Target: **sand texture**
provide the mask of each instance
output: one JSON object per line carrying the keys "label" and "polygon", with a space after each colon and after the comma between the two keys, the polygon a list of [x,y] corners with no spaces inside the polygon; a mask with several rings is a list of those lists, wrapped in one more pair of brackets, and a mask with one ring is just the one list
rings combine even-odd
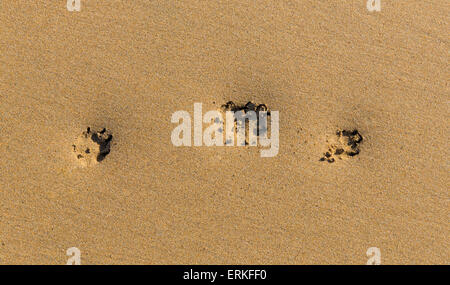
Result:
{"label": "sand texture", "polygon": [[[81,252],[81,264],[366,264],[368,247],[380,248],[382,264],[450,264],[449,125],[449,28],[450,1],[382,0],[381,12],[368,12],[365,0],[320,1],[316,0],[245,0],[209,1],[82,0],[81,11],[68,12],[65,1],[4,0],[0,2],[0,264],[67,264],[66,249],[76,246]],[[272,112],[279,111],[279,153],[273,157],[260,157],[260,147],[175,147],[170,134],[177,125],[171,122],[172,113],[181,109],[193,114],[194,103],[203,103],[203,111],[217,110],[227,102],[263,104]]]}

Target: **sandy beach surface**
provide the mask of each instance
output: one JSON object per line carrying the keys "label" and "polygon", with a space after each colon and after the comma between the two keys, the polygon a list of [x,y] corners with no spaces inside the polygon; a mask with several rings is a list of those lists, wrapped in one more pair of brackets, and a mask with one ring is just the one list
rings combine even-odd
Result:
{"label": "sandy beach surface", "polygon": [[[449,25],[450,5],[447,0],[425,1],[382,1],[381,12],[368,12],[365,0],[321,1],[314,0],[136,1],[115,0],[107,1],[81,0],[81,11],[68,12],[65,1],[0,1],[0,264],[67,264],[67,248],[76,247],[81,251],[81,264],[367,264],[366,251],[372,247],[380,248],[382,264],[448,264],[450,260],[449,129]],[[260,157],[261,147],[173,146],[170,134],[177,125],[170,121],[174,111],[185,110],[193,116],[194,103],[202,103],[203,111],[216,110],[229,101],[244,104],[251,101],[279,112],[279,153],[273,157]],[[335,162],[319,161],[341,139],[336,132],[357,130],[362,137],[357,155],[341,157],[333,154]],[[88,140],[95,133],[98,144]],[[96,159],[101,152],[104,156],[100,163]]]}

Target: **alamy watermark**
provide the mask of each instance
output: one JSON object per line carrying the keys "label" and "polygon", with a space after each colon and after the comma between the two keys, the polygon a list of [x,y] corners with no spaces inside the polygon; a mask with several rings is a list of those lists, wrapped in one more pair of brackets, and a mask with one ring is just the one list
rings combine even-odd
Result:
{"label": "alamy watermark", "polygon": [[380,12],[381,10],[381,0],[368,0],[366,5],[369,12],[373,12],[374,11]]}
{"label": "alamy watermark", "polygon": [[81,265],[81,251],[76,247],[70,247],[72,248],[68,248],[66,252],[67,255],[70,256],[67,261],[66,265]]}
{"label": "alamy watermark", "polygon": [[381,263],[381,252],[379,248],[377,247],[370,247],[366,252],[367,257],[369,257],[366,264],[369,265],[380,265]]}
{"label": "alamy watermark", "polygon": [[[194,103],[193,145],[196,146],[256,146],[269,147],[261,150],[261,157],[273,157],[277,155],[279,150],[279,112],[275,111],[267,112],[266,110],[256,111],[229,111],[223,112],[211,110],[202,115],[202,103]],[[173,113],[171,119],[171,123],[180,123],[172,132],[171,139],[174,146],[192,146],[192,124],[189,112],[181,110]],[[211,124],[203,131],[203,123]],[[270,138],[267,136],[270,128]],[[270,124],[268,124],[268,117],[270,117]],[[225,122],[222,114],[225,113]]]}
{"label": "alamy watermark", "polygon": [[81,0],[67,0],[67,10],[71,12],[78,11],[82,10],[81,9]]}

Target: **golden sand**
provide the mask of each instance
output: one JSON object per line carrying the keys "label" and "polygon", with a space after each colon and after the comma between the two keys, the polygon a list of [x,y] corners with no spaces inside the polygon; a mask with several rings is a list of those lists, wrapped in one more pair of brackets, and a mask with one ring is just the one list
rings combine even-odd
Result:
{"label": "golden sand", "polygon": [[[270,0],[252,1],[82,0],[81,11],[68,12],[65,1],[33,1],[17,0],[0,2],[0,264],[66,264],[68,248],[76,247],[81,251],[81,264],[366,264],[368,248],[380,248],[382,264],[449,264],[449,136],[448,39],[450,6],[447,0],[425,1],[382,1],[381,12],[368,12],[365,1]],[[263,103],[280,114],[280,150],[274,158],[263,158],[256,147],[175,147],[171,142],[171,133],[175,126],[170,120],[174,111],[185,110],[192,114],[194,102],[202,103],[204,110],[216,110],[229,101]],[[114,137],[110,153],[99,163],[91,152],[90,167],[82,167],[73,146],[87,126],[98,132],[105,127]],[[329,163],[320,160],[331,147],[336,154],[336,130],[357,130],[363,138],[357,155]]]}

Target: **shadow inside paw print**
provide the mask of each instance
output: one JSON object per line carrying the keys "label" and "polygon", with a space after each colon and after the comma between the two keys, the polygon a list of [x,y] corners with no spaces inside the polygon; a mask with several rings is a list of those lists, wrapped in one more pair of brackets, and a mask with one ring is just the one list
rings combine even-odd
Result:
{"label": "shadow inside paw print", "polygon": [[99,151],[97,157],[97,161],[100,162],[110,153],[110,149],[112,138],[113,138],[111,134],[107,133],[106,129],[104,128],[99,132],[95,132],[91,134],[91,140],[98,144],[99,148]]}
{"label": "shadow inside paw print", "polygon": [[326,161],[329,163],[334,163],[337,159],[341,159],[355,156],[360,153],[360,144],[363,140],[362,136],[356,129],[352,131],[344,130],[338,130],[336,133],[336,137],[332,139],[328,147],[328,150],[320,160],[321,161]]}
{"label": "shadow inside paw print", "polygon": [[72,146],[77,158],[81,164],[86,166],[94,164],[103,161],[110,152],[111,144],[113,136],[104,128],[99,131],[92,131],[89,126],[76,140]]}

